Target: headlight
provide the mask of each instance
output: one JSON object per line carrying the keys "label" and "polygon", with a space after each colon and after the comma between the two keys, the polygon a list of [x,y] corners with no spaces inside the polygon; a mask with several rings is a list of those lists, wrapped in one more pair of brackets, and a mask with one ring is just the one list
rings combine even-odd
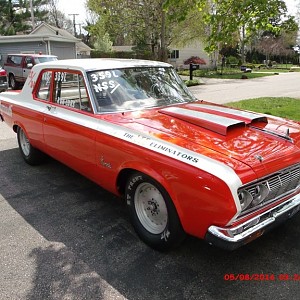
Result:
{"label": "headlight", "polygon": [[255,206],[259,204],[268,196],[269,192],[269,190],[265,185],[261,184],[255,187],[255,195],[253,197],[253,203],[252,201],[253,206]]}
{"label": "headlight", "polygon": [[251,203],[253,199],[252,195],[246,190],[241,190],[238,195],[239,197],[240,202],[242,210],[245,210]]}
{"label": "headlight", "polygon": [[266,184],[261,183],[261,184],[254,185],[248,188],[243,189],[239,190],[238,195],[240,202],[242,210],[243,212],[246,208],[250,207],[254,207],[258,205],[264,201],[268,196],[270,191]]}

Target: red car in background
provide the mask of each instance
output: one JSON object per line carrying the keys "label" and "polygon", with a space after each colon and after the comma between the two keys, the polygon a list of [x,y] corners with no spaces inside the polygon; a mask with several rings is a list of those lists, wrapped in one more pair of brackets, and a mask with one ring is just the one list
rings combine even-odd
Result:
{"label": "red car in background", "polygon": [[0,65],[0,92],[6,91],[8,88],[8,84],[7,73]]}

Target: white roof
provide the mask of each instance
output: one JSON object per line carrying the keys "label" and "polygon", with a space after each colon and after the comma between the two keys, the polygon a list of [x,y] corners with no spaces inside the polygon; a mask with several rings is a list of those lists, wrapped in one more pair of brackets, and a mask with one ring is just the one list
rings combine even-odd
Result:
{"label": "white roof", "polygon": [[66,69],[71,68],[77,70],[83,71],[102,70],[123,68],[138,67],[170,67],[171,65],[166,63],[155,61],[146,60],[128,59],[123,59],[101,58],[94,58],[90,59],[74,59],[60,60],[42,63],[34,66],[35,70],[44,68],[59,69],[63,68]]}

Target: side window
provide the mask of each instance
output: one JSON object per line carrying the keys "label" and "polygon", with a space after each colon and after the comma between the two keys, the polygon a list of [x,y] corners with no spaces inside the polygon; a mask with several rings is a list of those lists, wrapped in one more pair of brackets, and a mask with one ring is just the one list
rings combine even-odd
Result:
{"label": "side window", "polygon": [[32,57],[26,57],[25,59],[25,63],[26,65],[31,64],[33,64],[33,60]]}
{"label": "side window", "polygon": [[77,109],[79,110],[91,112],[92,111],[91,107],[85,86],[83,76],[77,73],[72,73],[65,71],[54,72],[54,79],[55,83],[54,90],[54,102],[58,104]]}
{"label": "side window", "polygon": [[36,97],[42,100],[49,101],[50,99],[50,94],[52,71],[47,71],[42,74],[42,78],[40,82],[39,88],[37,90]]}
{"label": "side window", "polygon": [[22,61],[22,57],[20,56],[11,56],[11,60],[13,64],[18,65],[20,65]]}

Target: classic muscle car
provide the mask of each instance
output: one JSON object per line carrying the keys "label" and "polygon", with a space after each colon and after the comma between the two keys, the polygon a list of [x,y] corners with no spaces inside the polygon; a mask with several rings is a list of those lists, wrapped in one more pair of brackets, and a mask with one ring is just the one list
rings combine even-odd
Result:
{"label": "classic muscle car", "polygon": [[300,205],[300,123],[262,114],[239,110],[195,99],[171,66],[166,63],[138,60],[104,59],[88,59],[84,60],[65,60],[39,64],[33,67],[21,92],[5,92],[0,95],[0,106],[1,118],[16,132],[21,154],[26,162],[33,165],[40,163],[46,154],[67,165],[114,194],[124,197],[127,204],[133,227],[142,240],[155,249],[166,250],[179,244],[187,234],[203,239],[212,244],[228,249],[234,249],[251,241],[298,212]]}

